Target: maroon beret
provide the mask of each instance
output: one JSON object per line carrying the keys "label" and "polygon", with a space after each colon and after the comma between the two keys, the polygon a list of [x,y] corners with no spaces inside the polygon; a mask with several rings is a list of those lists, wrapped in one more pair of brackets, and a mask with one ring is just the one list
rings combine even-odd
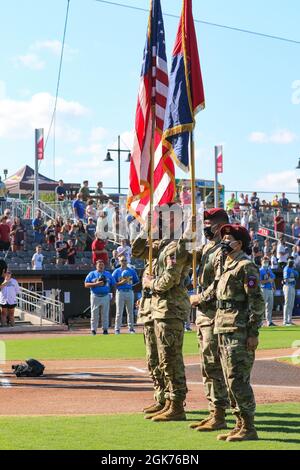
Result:
{"label": "maroon beret", "polygon": [[209,220],[220,219],[220,218],[228,221],[228,216],[227,212],[223,209],[217,208],[213,208],[215,209],[206,210],[204,213],[204,220]]}
{"label": "maroon beret", "polygon": [[221,229],[220,233],[222,238],[226,235],[231,235],[233,236],[235,240],[243,242],[243,246],[248,246],[251,242],[251,238],[247,229],[244,227],[240,225],[228,224],[229,225],[224,225]]}

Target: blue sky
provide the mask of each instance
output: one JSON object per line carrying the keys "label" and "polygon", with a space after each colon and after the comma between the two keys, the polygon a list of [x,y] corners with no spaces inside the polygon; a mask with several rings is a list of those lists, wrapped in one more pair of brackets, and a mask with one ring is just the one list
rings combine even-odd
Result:
{"label": "blue sky", "polygon": [[[196,169],[197,178],[213,179],[213,148],[215,144],[224,144],[224,173],[221,178],[226,188],[240,190],[297,191],[296,168],[300,154],[300,46],[238,33],[201,24],[196,25],[206,98],[206,109],[197,116],[196,143],[197,152]],[[107,148],[116,145],[117,135],[121,134],[124,148],[131,146],[140,70],[148,17],[147,13],[103,4],[93,0],[71,0],[69,21],[66,40],[66,51],[61,80],[56,131],[55,176],[69,182],[79,182],[86,178],[93,184],[102,179],[106,186],[116,186],[117,163],[103,163]],[[67,0],[21,0],[17,2],[1,2],[0,39],[2,45],[0,57],[0,174],[7,167],[10,175],[25,163],[33,165],[33,128],[44,127],[46,134],[49,127],[56,86],[60,48]],[[298,0],[272,0],[244,2],[237,0],[194,0],[194,17],[200,19],[300,40],[299,26],[300,16]],[[164,17],[169,63],[178,24],[178,19]],[[53,140],[51,135],[40,171],[50,177],[54,177]],[[180,15],[182,0],[161,0],[163,12]],[[120,0],[120,3],[148,8],[149,0]],[[128,180],[128,164],[122,162],[122,186],[126,187]],[[177,169],[178,176],[184,175]]]}

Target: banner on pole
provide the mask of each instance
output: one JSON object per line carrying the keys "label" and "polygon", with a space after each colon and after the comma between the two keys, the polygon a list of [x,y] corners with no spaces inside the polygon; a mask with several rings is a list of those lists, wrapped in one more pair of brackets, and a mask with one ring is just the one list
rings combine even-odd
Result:
{"label": "banner on pole", "polygon": [[44,129],[42,128],[40,129],[36,129],[35,132],[35,147],[36,159],[39,160],[43,160],[44,158]]}
{"label": "banner on pole", "polygon": [[218,174],[222,174],[223,172],[223,147],[221,146],[217,146],[216,149],[216,156],[217,154],[216,160],[217,172]]}

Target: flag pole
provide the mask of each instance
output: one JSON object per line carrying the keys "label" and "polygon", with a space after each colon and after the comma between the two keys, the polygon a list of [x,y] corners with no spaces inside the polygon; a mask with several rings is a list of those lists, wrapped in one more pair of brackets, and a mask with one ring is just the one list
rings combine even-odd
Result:
{"label": "flag pole", "polygon": [[153,104],[151,107],[152,124],[152,128],[150,148],[150,209],[148,217],[148,227],[149,231],[148,235],[149,247],[149,272],[150,276],[153,276],[153,235],[152,230],[154,197],[154,148],[155,126],[155,109]]}
{"label": "flag pole", "polygon": [[[195,149],[194,134],[194,130],[190,134],[190,160],[191,182],[192,216],[192,228],[193,236],[195,239],[196,229],[196,218],[197,214],[196,209],[196,195],[195,172]],[[196,292],[197,286],[197,256],[196,251],[194,248],[192,252],[193,259],[192,263],[193,273],[193,288]],[[195,242],[193,238],[193,243]]]}

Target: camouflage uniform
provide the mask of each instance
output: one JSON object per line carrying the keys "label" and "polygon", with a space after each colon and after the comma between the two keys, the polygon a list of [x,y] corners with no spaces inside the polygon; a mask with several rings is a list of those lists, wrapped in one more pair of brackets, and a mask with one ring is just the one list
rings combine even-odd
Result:
{"label": "camouflage uniform", "polygon": [[253,419],[256,407],[254,395],[250,382],[250,376],[256,353],[247,350],[247,338],[259,336],[259,327],[264,317],[264,301],[261,293],[258,268],[251,262],[244,252],[238,252],[234,258],[227,258],[225,265],[216,290],[217,302],[217,311],[214,332],[219,335],[219,345],[222,365],[231,405],[234,414],[246,419]]}
{"label": "camouflage uniform", "polygon": [[[183,347],[184,329],[184,325],[190,310],[190,303],[187,289],[184,284],[190,268],[190,257],[186,251],[180,252],[179,245],[176,241],[169,242],[166,246],[162,240],[159,245],[159,255],[154,270],[155,279],[151,283],[151,289],[153,293],[152,302],[152,316],[155,321],[155,332],[157,340],[159,357],[160,367],[164,374],[165,384],[165,399],[174,402],[184,402],[187,391],[182,349]],[[167,264],[169,260],[172,260],[172,265]]]}
{"label": "camouflage uniform", "polygon": [[221,252],[220,239],[209,242],[198,254],[199,270],[199,285],[203,292],[199,297],[199,308],[197,312],[197,319],[196,319],[201,368],[205,392],[209,405],[209,411],[213,412],[217,409],[225,409],[229,407],[228,395],[221,364],[218,345],[218,337],[214,332],[214,326],[216,311],[216,300],[211,298],[206,299],[205,292],[214,282],[220,260]]}
{"label": "camouflage uniform", "polygon": [[[164,404],[165,400],[164,393],[165,388],[164,377],[159,365],[159,361],[156,336],[155,334],[154,321],[152,317],[152,310],[151,306],[152,302],[152,298],[147,295],[143,289],[140,301],[138,316],[139,320],[144,326],[144,340],[146,351],[146,357],[148,370],[154,386],[154,398],[156,402]],[[132,256],[136,258],[147,260],[149,255],[147,244],[147,240],[140,237],[137,237],[132,244]],[[157,261],[159,242],[154,242],[153,251],[153,265],[154,267]],[[147,262],[145,269],[144,274],[149,276],[149,265]]]}

